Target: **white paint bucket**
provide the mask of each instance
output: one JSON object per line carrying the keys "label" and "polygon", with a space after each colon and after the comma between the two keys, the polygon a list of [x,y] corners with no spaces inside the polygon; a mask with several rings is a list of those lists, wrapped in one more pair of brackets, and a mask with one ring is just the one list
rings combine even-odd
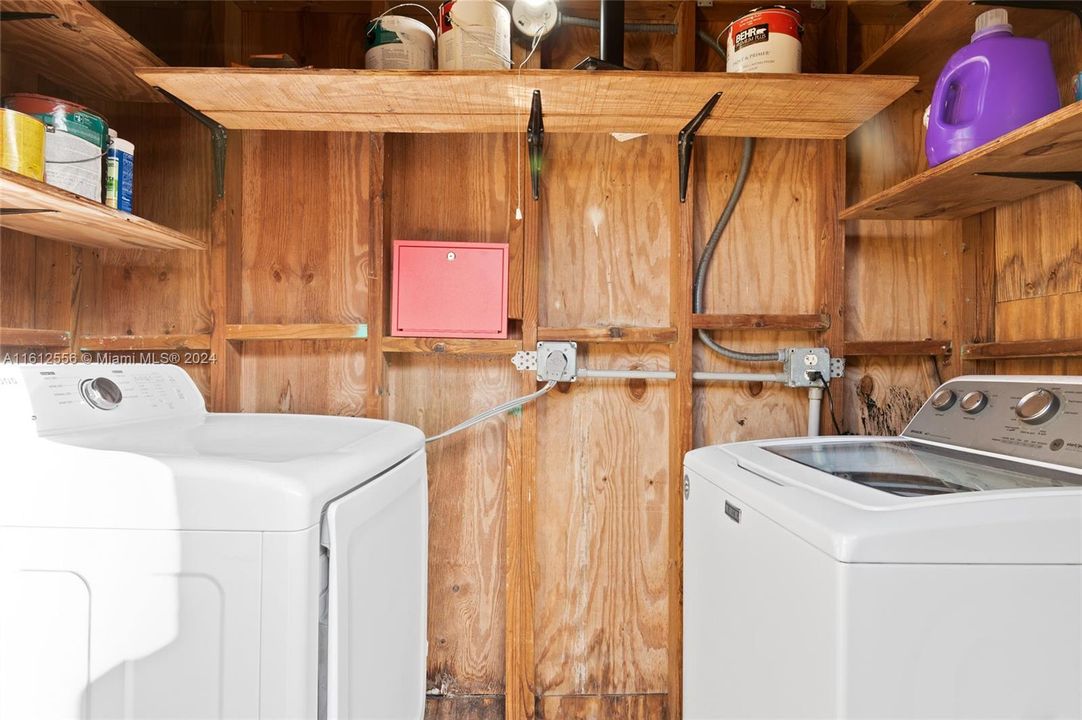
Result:
{"label": "white paint bucket", "polygon": [[772,6],[755,9],[734,21],[726,30],[726,71],[731,72],[756,73],[800,73],[803,30],[799,11],[782,6]]}
{"label": "white paint bucket", "polygon": [[438,50],[439,68],[443,70],[480,70],[509,69],[511,65],[511,15],[507,8],[495,0],[447,0],[440,5]]}
{"label": "white paint bucket", "polygon": [[435,44],[435,35],[431,29],[422,22],[408,17],[392,15],[386,15],[375,19],[368,24],[366,35],[366,42],[368,49],[365,56],[365,66],[369,69],[400,69],[431,70],[434,65],[433,53]]}

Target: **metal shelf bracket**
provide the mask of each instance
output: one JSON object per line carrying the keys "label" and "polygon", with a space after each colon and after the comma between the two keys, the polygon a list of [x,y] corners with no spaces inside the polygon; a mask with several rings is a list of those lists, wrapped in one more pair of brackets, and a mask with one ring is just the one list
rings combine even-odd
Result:
{"label": "metal shelf bracket", "polygon": [[1022,172],[978,172],[977,175],[998,177],[1027,180],[1050,181],[1054,181],[1074,183],[1082,190],[1082,171],[1050,172]]}
{"label": "metal shelf bracket", "polygon": [[227,132],[226,128],[206,115],[160,87],[154,88],[170,101],[186,112],[210,130],[212,146],[214,169],[214,186],[215,198],[219,200],[224,197],[225,189],[225,175],[227,140]]}
{"label": "metal shelf bracket", "polygon": [[679,198],[681,203],[686,202],[690,168],[693,147],[696,133],[713,109],[722,95],[721,91],[717,92],[709,99],[691,121],[680,130],[678,137],[679,186]]}
{"label": "metal shelf bracket", "polygon": [[534,89],[532,96],[531,108],[527,130],[527,141],[529,152],[529,160],[531,179],[532,196],[535,201],[539,200],[541,170],[543,153],[544,131],[541,95],[540,90]]}

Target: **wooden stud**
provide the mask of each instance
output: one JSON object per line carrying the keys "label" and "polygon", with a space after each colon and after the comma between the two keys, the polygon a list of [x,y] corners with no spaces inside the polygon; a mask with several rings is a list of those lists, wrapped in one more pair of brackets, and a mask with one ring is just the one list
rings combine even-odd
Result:
{"label": "wooden stud", "polygon": [[387,336],[382,339],[382,353],[421,353],[467,355],[512,355],[521,349],[521,341],[514,339],[472,339],[395,337]]}
{"label": "wooden stud", "polygon": [[831,316],[826,313],[816,313],[814,314],[692,314],[691,319],[692,329],[723,330],[770,330],[822,332],[831,328]]}
{"label": "wooden stud", "polygon": [[676,327],[629,327],[614,326],[598,328],[570,328],[542,327],[537,329],[537,340],[542,341],[571,341],[589,343],[646,343],[671,344],[676,341],[677,331]]}
{"label": "wooden stud", "polygon": [[366,340],[368,336],[368,324],[327,323],[325,324],[227,324],[226,329],[226,338],[232,341],[312,340],[329,339],[352,340]]}
{"label": "wooden stud", "polygon": [[371,134],[368,139],[368,201],[369,205],[368,254],[368,329],[369,341],[367,345],[366,367],[367,383],[366,416],[372,418],[386,418],[386,365],[383,353],[387,303],[389,282],[386,261],[389,242],[385,220],[386,206],[386,171],[388,159],[385,138],[382,134]]}
{"label": "wooden stud", "polygon": [[[838,219],[838,211],[844,206],[846,193],[846,145],[844,141],[835,141],[829,144],[824,160],[823,185],[831,190],[825,196],[824,225],[820,230],[820,240],[816,247],[816,284],[815,293],[820,306],[820,315],[828,319],[828,325],[818,341],[829,350],[832,357],[839,357],[842,353],[844,341],[846,292],[845,279],[846,238],[844,224]],[[845,408],[846,388],[842,378],[830,379],[830,390],[837,407]],[[821,415],[821,432],[828,434],[835,432],[828,410]],[[838,421],[844,423],[844,417]]]}
{"label": "wooden stud", "polygon": [[76,339],[76,348],[85,351],[114,351],[165,350],[185,349],[192,350],[211,350],[211,336],[204,334],[193,334],[191,335],[157,335],[125,336],[81,336]]}
{"label": "wooden stud", "polygon": [[69,331],[26,328],[0,327],[0,346],[19,347],[67,347],[71,342],[72,337]]}
{"label": "wooden stud", "polygon": [[852,341],[844,343],[844,353],[845,357],[868,356],[886,357],[891,356],[945,356],[951,354],[952,345],[950,340],[940,339],[930,339],[926,340],[902,341]]}
{"label": "wooden stud", "polygon": [[969,360],[993,360],[1013,358],[1076,357],[1082,357],[1082,337],[1035,340],[1024,340],[1020,341],[979,343],[962,346],[962,357]]}

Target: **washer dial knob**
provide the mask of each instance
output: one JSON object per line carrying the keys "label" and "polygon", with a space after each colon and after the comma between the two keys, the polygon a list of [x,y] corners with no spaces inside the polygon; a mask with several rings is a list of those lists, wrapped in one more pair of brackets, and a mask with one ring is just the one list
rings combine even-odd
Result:
{"label": "washer dial knob", "polygon": [[959,403],[960,407],[965,413],[973,415],[977,414],[984,410],[988,403],[987,395],[983,392],[979,391],[972,391],[964,394]]}
{"label": "washer dial knob", "polygon": [[112,410],[118,406],[123,397],[120,387],[113,381],[104,377],[84,380],[80,384],[80,392],[85,401],[94,408],[102,410]]}
{"label": "washer dial knob", "polygon": [[931,406],[936,410],[940,411],[944,411],[953,406],[956,400],[956,395],[954,391],[946,388],[941,388],[932,395],[930,401]]}
{"label": "washer dial knob", "polygon": [[1059,399],[1054,393],[1046,389],[1040,388],[1024,395],[1015,407],[1015,413],[1019,419],[1026,423],[1035,425],[1045,422],[1053,417],[1059,408]]}

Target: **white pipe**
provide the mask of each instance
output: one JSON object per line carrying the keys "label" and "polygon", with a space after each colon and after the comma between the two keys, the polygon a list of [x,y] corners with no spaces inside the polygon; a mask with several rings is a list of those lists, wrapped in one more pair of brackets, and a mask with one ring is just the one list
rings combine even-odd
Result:
{"label": "white pipe", "polygon": [[808,388],[808,396],[809,402],[808,406],[807,433],[807,437],[818,437],[820,434],[819,430],[822,402],[824,392],[822,387],[813,386]]}
{"label": "white pipe", "polygon": [[736,382],[770,382],[787,383],[788,377],[783,373],[750,373],[728,372],[705,372],[701,371],[692,373],[692,377],[693,381],[707,382],[713,381]]}
{"label": "white pipe", "polygon": [[656,380],[672,380],[676,379],[676,373],[671,371],[614,370],[597,370],[586,368],[578,368],[576,377],[583,378],[612,379],[633,379]]}

